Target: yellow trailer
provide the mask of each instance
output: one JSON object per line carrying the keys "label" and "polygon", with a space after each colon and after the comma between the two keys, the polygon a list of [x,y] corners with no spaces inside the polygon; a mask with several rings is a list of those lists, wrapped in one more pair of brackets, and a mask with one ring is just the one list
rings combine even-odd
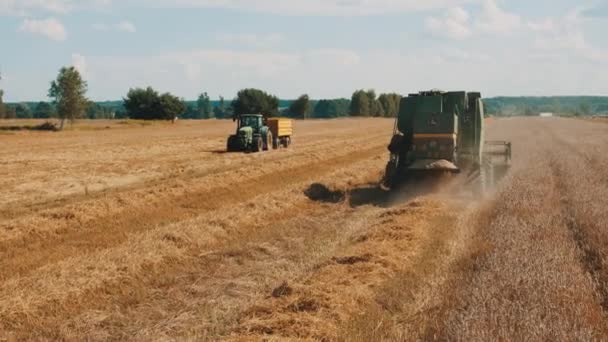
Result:
{"label": "yellow trailer", "polygon": [[267,126],[268,126],[273,138],[273,142],[272,144],[274,149],[281,147],[289,147],[291,143],[291,138],[293,134],[293,120],[284,118],[269,118],[267,121]]}

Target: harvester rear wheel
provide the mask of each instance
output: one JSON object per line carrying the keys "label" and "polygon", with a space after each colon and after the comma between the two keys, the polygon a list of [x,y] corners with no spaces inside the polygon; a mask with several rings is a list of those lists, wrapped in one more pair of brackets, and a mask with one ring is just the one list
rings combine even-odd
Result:
{"label": "harvester rear wheel", "polygon": [[398,170],[399,157],[397,156],[392,156],[386,167],[384,177],[382,181],[382,185],[387,188],[390,189],[395,186]]}

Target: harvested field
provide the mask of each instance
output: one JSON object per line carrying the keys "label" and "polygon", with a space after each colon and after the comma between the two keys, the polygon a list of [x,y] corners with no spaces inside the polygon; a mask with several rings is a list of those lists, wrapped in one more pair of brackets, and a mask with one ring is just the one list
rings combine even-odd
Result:
{"label": "harvested field", "polygon": [[496,189],[482,200],[458,186],[458,178],[442,180],[439,185],[387,193],[376,186],[385,167],[393,120],[359,119],[297,122],[293,148],[257,154],[224,153],[226,136],[233,130],[232,122],[215,121],[144,125],[136,122],[85,122],[66,132],[11,131],[0,135],[0,164],[3,170],[0,198],[0,340],[207,340],[256,341],[264,338],[280,340],[608,340],[608,209],[608,125],[573,119],[516,118],[490,121],[488,139],[513,141],[513,168]]}

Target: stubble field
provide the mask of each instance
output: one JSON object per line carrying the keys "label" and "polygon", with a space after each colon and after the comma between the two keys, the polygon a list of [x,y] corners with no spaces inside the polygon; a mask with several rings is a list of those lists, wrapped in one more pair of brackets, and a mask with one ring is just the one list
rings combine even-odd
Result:
{"label": "stubble field", "polygon": [[608,252],[608,125],[573,119],[515,118],[489,121],[487,138],[513,141],[513,168],[494,191],[480,200],[458,186],[458,179],[443,179],[424,188],[406,188],[397,193],[385,193],[377,187],[386,162],[393,120],[359,119],[297,122],[293,148],[257,154],[224,154],[226,135],[233,131],[233,122],[211,121],[145,125],[137,123],[84,122],[71,131],[56,133],[0,132],[0,336],[0,340],[252,340],[267,339],[314,340],[600,340],[608,338],[608,266],[605,262]]}

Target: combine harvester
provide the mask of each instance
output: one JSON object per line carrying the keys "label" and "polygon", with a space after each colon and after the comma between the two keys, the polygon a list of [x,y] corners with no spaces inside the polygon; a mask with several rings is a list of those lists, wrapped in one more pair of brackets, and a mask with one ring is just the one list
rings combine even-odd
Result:
{"label": "combine harvester", "polygon": [[474,189],[482,193],[491,186],[509,170],[511,158],[511,143],[504,141],[484,141],[484,108],[480,92],[445,92],[433,90],[410,95],[402,99],[392,138],[389,146],[390,158],[382,184],[390,189],[405,181],[415,182],[427,174],[461,173],[466,176],[466,185],[475,185]]}

